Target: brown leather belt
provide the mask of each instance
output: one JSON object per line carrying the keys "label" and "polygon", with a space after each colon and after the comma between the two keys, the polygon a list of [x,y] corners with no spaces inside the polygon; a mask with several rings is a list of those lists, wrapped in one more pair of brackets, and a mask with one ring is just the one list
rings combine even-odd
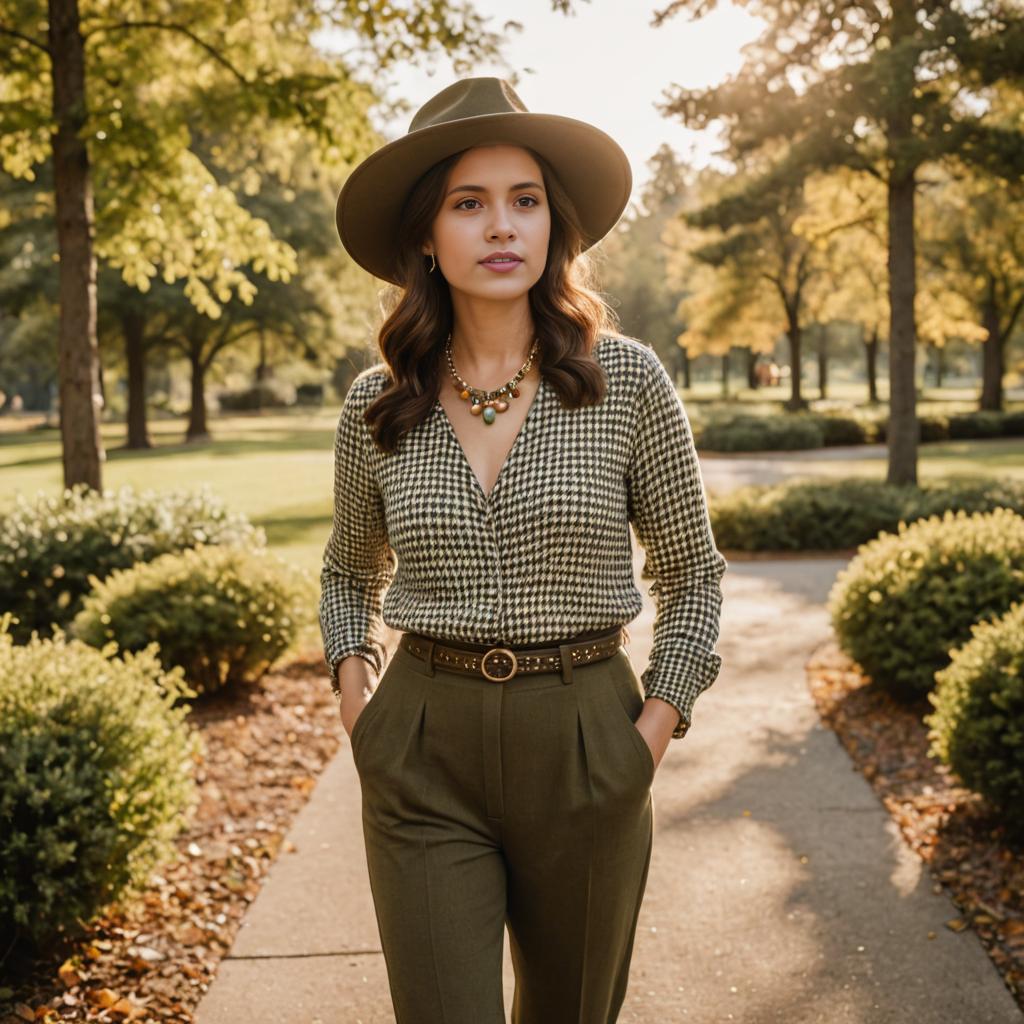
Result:
{"label": "brown leather belt", "polygon": [[398,644],[413,655],[447,671],[479,676],[493,682],[506,682],[519,675],[543,672],[563,672],[563,654],[570,659],[570,668],[611,657],[628,638],[628,630],[622,625],[612,629],[583,634],[562,643],[549,642],[543,645],[506,647],[447,640],[443,641],[420,633],[403,632]]}

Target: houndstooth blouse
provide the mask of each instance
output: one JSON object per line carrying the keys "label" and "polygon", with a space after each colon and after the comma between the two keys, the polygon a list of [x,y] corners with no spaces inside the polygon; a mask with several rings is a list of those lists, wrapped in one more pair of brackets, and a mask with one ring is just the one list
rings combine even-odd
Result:
{"label": "houndstooth blouse", "polygon": [[656,611],[650,660],[640,677],[646,694],[668,700],[682,716],[673,736],[681,736],[697,697],[718,675],[722,659],[715,653],[722,596],[720,581],[728,564],[713,540],[699,465],[686,412],[657,353],[640,340],[603,333],[592,351],[609,379],[606,397],[599,405],[567,410],[544,378],[489,496],[485,494],[438,399],[429,415],[402,438],[395,453],[383,453],[374,443],[361,414],[389,380],[384,362],[359,372],[345,397],[335,436],[333,525],[324,551],[319,611],[326,661],[337,693],[336,667],[349,655],[362,656],[381,674],[386,659],[383,626],[476,643],[533,644],[630,623],[643,608],[634,577],[629,522],[643,548]]}

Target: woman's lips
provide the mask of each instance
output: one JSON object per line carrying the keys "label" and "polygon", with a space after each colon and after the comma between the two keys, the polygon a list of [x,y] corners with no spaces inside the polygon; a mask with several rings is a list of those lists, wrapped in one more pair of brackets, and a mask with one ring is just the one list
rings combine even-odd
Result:
{"label": "woman's lips", "polygon": [[522,264],[523,260],[509,260],[505,261],[481,261],[481,265],[493,271],[501,273],[509,272]]}

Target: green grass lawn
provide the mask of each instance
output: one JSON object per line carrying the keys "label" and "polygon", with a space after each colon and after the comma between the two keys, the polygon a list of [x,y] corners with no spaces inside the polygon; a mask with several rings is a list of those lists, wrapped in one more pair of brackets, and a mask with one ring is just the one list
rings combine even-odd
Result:
{"label": "green grass lawn", "polygon": [[[180,420],[152,420],[148,429],[154,448],[144,451],[123,451],[126,430],[122,424],[103,424],[101,431],[107,457],[103,472],[103,488],[113,490],[128,484],[137,489],[190,489],[205,483],[233,509],[242,512],[266,530],[269,548],[293,564],[319,574],[323,550],[329,533],[333,498],[333,439],[338,413],[337,409],[268,415],[210,418],[209,427],[214,440],[204,444],[183,445],[184,423]],[[39,491],[56,495],[63,482],[59,434],[55,429],[29,432],[0,433],[0,512],[12,506],[17,494],[33,497]]]}

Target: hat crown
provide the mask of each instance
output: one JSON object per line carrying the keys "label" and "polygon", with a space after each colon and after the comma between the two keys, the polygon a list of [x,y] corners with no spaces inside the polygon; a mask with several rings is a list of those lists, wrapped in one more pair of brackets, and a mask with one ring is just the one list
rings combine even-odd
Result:
{"label": "hat crown", "polygon": [[417,111],[409,126],[409,134],[436,125],[483,115],[519,112],[528,112],[526,106],[508,82],[498,77],[471,77],[456,82],[441,91],[429,100]]}

